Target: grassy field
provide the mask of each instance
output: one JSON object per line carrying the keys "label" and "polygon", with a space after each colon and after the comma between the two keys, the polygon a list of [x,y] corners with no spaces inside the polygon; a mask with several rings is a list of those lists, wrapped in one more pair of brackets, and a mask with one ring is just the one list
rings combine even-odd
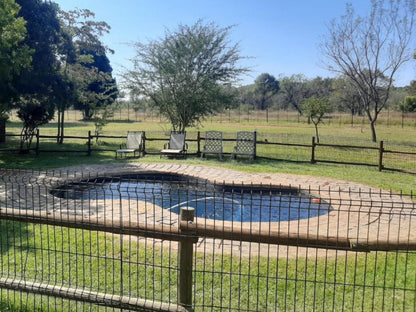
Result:
{"label": "grassy field", "polygon": [[[282,159],[290,158],[307,162],[299,163],[287,161],[274,161],[258,160],[252,163],[243,160],[233,161],[227,158],[222,161],[211,158],[207,160],[201,160],[195,157],[189,157],[185,160],[173,160],[193,164],[224,167],[244,171],[262,172],[291,173],[328,177],[365,183],[376,188],[381,188],[389,190],[409,192],[415,191],[416,176],[385,171],[379,173],[376,167],[353,166],[319,163],[312,165],[307,163],[310,159],[310,149],[272,147],[265,145],[259,145],[259,152],[265,155],[269,154]],[[225,138],[235,138],[236,132],[243,130],[252,131],[257,128],[259,140],[268,140],[272,142],[311,144],[314,128],[305,122],[292,122],[266,123],[263,118],[259,123],[254,124],[250,122],[237,122],[231,123],[216,116],[212,121],[208,118],[201,128],[188,128],[189,137],[196,136],[196,131],[218,130],[223,131]],[[102,139],[98,145],[95,141],[93,148],[103,151],[94,153],[90,158],[86,154],[62,153],[57,154],[43,153],[38,157],[31,155],[0,154],[0,166],[6,168],[39,169],[47,169],[65,167],[82,164],[91,164],[96,163],[103,164],[115,162],[114,152],[124,140],[120,139]],[[331,123],[320,126],[321,143],[352,145],[358,145],[378,147],[378,143],[371,142],[371,136],[368,126]],[[415,151],[416,143],[416,128],[409,124],[405,127],[382,124],[377,127],[378,138],[384,141],[386,146],[390,149],[395,150]],[[136,122],[118,121],[111,122],[104,128],[103,135],[125,136],[127,132],[134,130],[139,131],[144,130],[152,135],[168,140],[170,125],[157,119]],[[66,135],[87,137],[88,131],[94,131],[94,125],[90,123],[69,119],[65,131]],[[42,146],[46,148],[68,150],[86,150],[86,140],[66,140],[64,146],[59,146],[52,140],[42,140]],[[376,165],[378,160],[377,151],[373,152],[350,154],[354,161],[372,159],[367,161]],[[326,149],[318,152],[317,156],[323,159],[338,159],[341,155],[338,149]],[[56,123],[52,122],[40,129],[41,135],[56,135]],[[21,123],[13,119],[7,126],[7,132],[16,134],[20,133]],[[146,144],[147,150],[158,152],[163,146],[164,141],[153,141]],[[161,159],[157,156],[148,156],[134,161],[145,162],[173,162],[168,159]],[[19,147],[17,138],[8,138],[7,146]],[[227,142],[224,147],[225,152],[232,152],[233,142]],[[416,166],[416,161],[411,158],[406,166]],[[80,118],[81,116],[71,112],[67,117]],[[190,143],[190,150],[197,148]],[[394,163],[397,159],[385,160]]]}
{"label": "grassy field", "polygon": [[[352,254],[318,259],[299,258],[295,259],[258,257],[244,258],[212,254],[197,254],[195,260],[195,305],[199,311],[204,305],[215,311],[232,308],[265,311],[277,308],[281,310],[304,311],[414,311],[416,297],[416,253],[397,253],[373,252]],[[118,236],[86,231],[5,221],[0,221],[0,265],[2,276],[24,276],[30,279],[48,281],[60,285],[82,285],[102,291],[130,294],[139,297],[176,302],[177,267],[177,255],[174,251],[161,248],[149,248],[132,240],[124,244]],[[373,187],[407,193],[416,191],[416,176],[391,172],[380,172],[374,167],[350,166],[320,163],[316,164],[259,160],[253,161],[225,159],[221,161],[213,158],[207,160],[191,157],[181,160],[162,159],[158,156],[148,156],[132,161],[148,163],[172,162],[228,168],[249,172],[289,173],[327,177],[363,183]],[[256,121],[230,118],[225,114],[206,121],[203,128],[187,130],[190,132],[212,130],[224,131],[226,136],[233,137],[237,131],[257,129],[260,137],[288,142],[310,143],[314,132],[313,127],[303,122],[283,120],[266,123],[263,118]],[[102,164],[123,163],[127,160],[114,160],[114,150],[123,140],[103,140],[93,146],[102,150],[89,157],[84,154],[60,153],[42,153],[38,158],[34,155],[0,154],[0,166],[5,168],[33,169],[38,170],[62,168],[84,164]],[[59,299],[47,299],[24,294],[1,291],[0,311],[43,311],[48,309],[55,311],[95,311],[101,309]],[[321,142],[343,144],[378,145],[371,142],[369,128],[360,124],[353,126],[345,122],[328,122],[320,128]],[[395,147],[414,150],[416,144],[416,128],[410,120],[403,129],[398,119],[378,125],[378,138]],[[125,136],[127,131],[143,130],[167,137],[169,125],[156,118],[152,120],[127,122],[114,120],[105,127],[103,134]],[[67,123],[66,134],[86,136],[87,132],[94,129],[92,124],[79,121],[75,112],[72,119]],[[61,149],[85,149],[85,141],[67,140]],[[20,133],[21,124],[13,119],[7,126],[8,133]],[[52,123],[40,129],[42,135],[55,135],[57,125]],[[158,151],[164,143],[156,140],[150,148]],[[17,145],[19,141],[9,140],[8,145]],[[51,139],[47,144],[57,147]]]}

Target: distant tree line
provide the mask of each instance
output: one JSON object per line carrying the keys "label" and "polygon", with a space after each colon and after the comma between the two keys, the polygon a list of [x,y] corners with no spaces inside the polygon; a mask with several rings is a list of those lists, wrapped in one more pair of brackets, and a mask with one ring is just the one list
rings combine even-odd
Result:
{"label": "distant tree line", "polygon": [[[305,114],[301,104],[312,97],[329,99],[331,103],[331,110],[340,112],[349,113],[352,117],[357,116],[363,116],[365,113],[363,106],[360,105],[359,93],[349,81],[347,77],[329,78],[316,77],[310,79],[301,74],[289,76],[280,76],[276,79],[272,74],[264,73],[257,78],[253,84],[243,86],[236,89],[239,95],[238,101],[235,104],[234,108],[249,109],[264,110],[268,109],[283,110],[292,110],[296,111],[301,115]],[[391,94],[386,106],[386,108],[399,111],[414,112],[413,106],[402,107],[407,98],[411,98],[416,95],[416,80],[411,82],[409,86],[401,87],[392,87]],[[269,91],[270,96],[266,98],[258,92],[259,88],[258,84],[259,78],[267,76],[275,81],[278,87],[273,89],[273,92]]]}

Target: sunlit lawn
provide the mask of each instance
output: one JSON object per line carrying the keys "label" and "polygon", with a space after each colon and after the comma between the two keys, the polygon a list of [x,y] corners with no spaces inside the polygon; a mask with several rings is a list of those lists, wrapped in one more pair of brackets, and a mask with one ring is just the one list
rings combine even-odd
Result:
{"label": "sunlit lawn", "polygon": [[[302,258],[294,259],[274,258],[238,258],[225,255],[197,254],[195,261],[195,303],[198,311],[200,305],[264,311],[271,309],[313,311],[369,311],[406,311],[414,309],[415,292],[403,289],[416,289],[416,256],[412,253],[374,253],[358,254],[314,260]],[[92,232],[40,225],[30,225],[1,221],[1,248],[0,263],[2,275],[12,274],[23,274],[30,279],[49,280],[56,284],[84,285],[102,292],[106,291],[129,294],[144,298],[176,302],[177,256],[173,250],[168,257],[164,249],[150,249],[133,241],[122,245],[118,237]],[[191,156],[183,160],[173,160],[149,155],[136,160],[114,160],[114,151],[124,139],[102,139],[99,143],[95,142],[93,148],[102,151],[94,151],[91,157],[86,157],[86,141],[69,139],[60,147],[52,139],[42,143],[44,148],[85,151],[80,153],[47,153],[23,155],[6,153],[0,154],[0,167],[7,168],[45,170],[88,164],[110,164],[131,161],[143,163],[168,162],[220,167],[250,172],[289,173],[327,177],[363,183],[378,188],[409,193],[415,191],[416,175],[379,171],[377,167],[353,166],[317,163],[313,165],[309,162],[309,150],[259,146],[260,153],[284,156],[290,154],[305,162],[257,160],[253,161],[210,158],[206,160]],[[207,120],[201,128],[188,130],[190,136],[195,136],[196,131],[217,130],[223,131],[228,138],[234,138],[237,131],[257,129],[260,140],[310,144],[314,131],[313,127],[305,123],[285,122],[270,124],[263,122],[255,123],[226,123],[226,119]],[[56,311],[83,310],[83,306],[58,299],[43,300],[36,297],[2,292],[1,311],[42,311],[48,308]],[[320,130],[321,142],[336,144],[379,146],[371,142],[369,129],[360,125],[338,124],[324,124]],[[104,135],[125,136],[127,131],[143,130],[155,136],[168,139],[169,125],[155,120],[144,122],[110,122],[104,129]],[[396,148],[413,150],[416,145],[416,128],[409,126],[403,129],[398,125],[388,127],[383,125],[378,128],[378,137]],[[95,130],[92,124],[74,120],[67,123],[66,134],[86,137],[88,132]],[[54,135],[57,129],[53,123],[40,129],[42,135]],[[162,148],[164,141],[147,142],[149,150],[157,151]],[[20,133],[20,124],[15,121],[8,124],[8,133]],[[337,150],[330,150],[319,157],[337,157]],[[18,146],[18,140],[9,139],[8,146]],[[231,141],[225,148],[229,153],[234,145]],[[120,279],[125,281],[121,290]],[[126,262],[120,265],[121,257]],[[197,148],[191,144],[190,149]]]}

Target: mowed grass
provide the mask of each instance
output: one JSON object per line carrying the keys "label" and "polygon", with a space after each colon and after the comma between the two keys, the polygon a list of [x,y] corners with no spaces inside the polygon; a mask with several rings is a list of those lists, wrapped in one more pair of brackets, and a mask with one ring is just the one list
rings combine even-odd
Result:
{"label": "mowed grass", "polygon": [[[335,256],[315,259],[299,257],[293,260],[282,257],[235,257],[224,254],[197,253],[194,262],[194,302],[197,311],[203,310],[218,311],[230,309],[260,311],[414,311],[416,299],[416,254],[409,252],[339,253]],[[87,231],[6,221],[0,221],[0,264],[2,277],[26,278],[35,281],[48,281],[52,284],[126,295],[160,301],[177,302],[177,255],[167,242],[161,247],[152,247],[132,240],[121,240],[119,236]],[[132,162],[155,163],[178,163],[220,167],[249,172],[287,173],[318,176],[358,182],[377,188],[407,193],[415,192],[416,176],[386,171],[380,172],[376,167],[356,166],[318,163],[313,165],[309,163],[309,151],[301,149],[271,149],[266,145],[259,146],[262,153],[292,157],[296,155],[302,162],[257,160],[253,162],[243,159],[231,160],[227,157],[221,161],[213,157],[202,160],[196,157],[177,160],[148,156],[135,160],[114,160],[114,151],[124,139],[104,139],[94,143],[95,152],[89,157],[84,153],[65,153],[65,150],[86,150],[85,140],[67,139],[61,147],[51,139],[40,143],[52,149],[61,149],[63,153],[41,153],[40,156],[0,153],[0,166],[6,168],[45,170],[70,167],[85,164],[107,164]],[[195,136],[196,131],[222,130],[226,137],[234,138],[237,131],[257,129],[260,140],[310,144],[315,129],[305,123],[281,121],[268,124],[264,122],[227,122],[227,116],[206,121],[203,128],[188,130],[190,136]],[[37,296],[2,290],[1,295],[0,311],[100,311],[105,309],[64,300]],[[378,146],[371,142],[369,127],[359,125],[352,127],[348,124],[327,123],[320,128],[321,143]],[[125,136],[128,131],[143,130],[168,141],[169,125],[157,119],[144,122],[110,122],[104,129],[104,135]],[[403,130],[398,124],[388,126],[383,124],[378,127],[378,136],[393,148],[411,150],[416,146],[416,128],[408,124]],[[67,124],[66,135],[83,136],[94,129],[92,124],[74,120]],[[52,123],[40,129],[42,135],[55,135],[57,125]],[[20,133],[20,122],[14,121],[8,124],[8,133]],[[164,141],[147,142],[149,150],[157,151],[162,148]],[[329,150],[318,157],[337,157],[337,150]],[[9,139],[8,146],[18,146],[18,140]],[[226,152],[232,150],[233,142],[226,145]],[[360,154],[356,157],[372,157]],[[196,149],[191,143],[190,149]]]}
{"label": "mowed grass", "polygon": [[[306,311],[413,311],[416,298],[416,255],[407,253],[349,253],[339,252],[336,257],[332,254],[325,258],[301,257],[294,259],[279,258],[273,253],[269,257],[245,256],[239,257],[207,252],[197,253],[194,262],[194,278],[193,299],[196,311],[209,310],[217,311],[228,310],[273,311],[277,310]],[[178,257],[175,249],[169,249],[170,243],[166,242],[160,247],[136,243],[135,239],[122,238],[118,236],[89,231],[63,228],[44,225],[28,225],[16,222],[1,221],[1,244],[0,267],[2,275],[19,279],[23,276],[28,280],[40,282],[47,281],[53,285],[90,290],[106,293],[143,298],[150,300],[177,303]],[[2,291],[1,311],[76,311],[80,310],[101,311],[106,309],[68,301]]]}

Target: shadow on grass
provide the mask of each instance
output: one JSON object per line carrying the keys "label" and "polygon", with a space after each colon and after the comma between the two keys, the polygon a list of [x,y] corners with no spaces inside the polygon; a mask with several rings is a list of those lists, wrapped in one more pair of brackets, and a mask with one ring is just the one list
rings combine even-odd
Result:
{"label": "shadow on grass", "polygon": [[[83,127],[87,126],[91,124],[91,122],[81,120],[76,122],[71,122],[65,123],[65,128],[72,128]],[[17,128],[21,129],[22,127],[22,122],[18,121],[8,121],[6,125],[6,129],[9,128]],[[41,128],[53,128],[57,129],[57,124],[56,122],[52,122],[45,125],[40,128],[40,132],[42,132]]]}
{"label": "shadow on grass", "polygon": [[28,242],[29,236],[28,238],[29,232],[28,227],[26,223],[17,222],[13,221],[5,220],[0,220],[0,254],[4,254],[9,253],[9,249],[14,249],[18,251],[18,252],[25,251],[29,249]]}
{"label": "shadow on grass", "polygon": [[94,152],[92,156],[87,156],[86,152],[78,153],[60,152],[62,153],[48,153],[44,152],[37,156],[34,153],[23,155],[16,153],[0,153],[0,168],[21,169],[30,169],[37,170],[81,165],[110,163],[114,161],[114,152]]}

